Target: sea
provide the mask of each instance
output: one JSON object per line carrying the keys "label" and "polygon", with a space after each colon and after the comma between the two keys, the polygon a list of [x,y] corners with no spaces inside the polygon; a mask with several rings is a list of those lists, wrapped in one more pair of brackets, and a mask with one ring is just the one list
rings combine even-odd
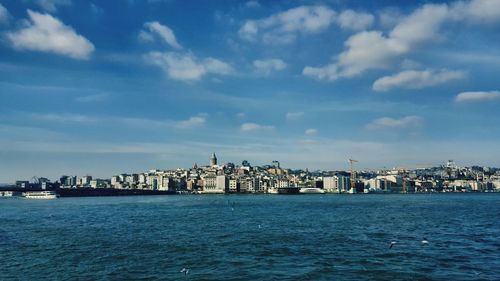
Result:
{"label": "sea", "polygon": [[0,280],[500,280],[500,193],[464,194],[283,195],[195,195],[62,198],[52,200],[0,199]]}

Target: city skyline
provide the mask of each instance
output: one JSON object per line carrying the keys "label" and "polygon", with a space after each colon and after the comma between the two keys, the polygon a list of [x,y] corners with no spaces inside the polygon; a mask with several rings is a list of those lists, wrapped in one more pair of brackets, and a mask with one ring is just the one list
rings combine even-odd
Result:
{"label": "city skyline", "polygon": [[500,87],[496,76],[500,69],[500,19],[500,2],[483,0],[461,1],[379,1],[372,3],[360,1],[290,1],[277,3],[269,1],[122,1],[118,4],[77,0],[13,1],[0,1],[0,182],[6,183],[31,175],[56,178],[63,174],[90,174],[101,177],[123,172],[186,167],[206,162],[207,155],[215,151],[222,162],[239,163],[245,159],[256,165],[266,165],[277,159],[289,168],[333,170],[348,170],[348,158],[358,159],[358,168],[374,169],[430,163],[437,165],[451,158],[462,165],[500,166],[499,123]]}

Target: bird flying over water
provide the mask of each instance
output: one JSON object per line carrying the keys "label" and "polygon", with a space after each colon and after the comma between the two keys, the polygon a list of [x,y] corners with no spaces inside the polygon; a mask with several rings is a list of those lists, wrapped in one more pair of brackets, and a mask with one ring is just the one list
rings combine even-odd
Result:
{"label": "bird flying over water", "polygon": [[185,268],[181,268],[183,269],[179,272],[182,273],[184,273],[186,276],[189,272],[189,269]]}
{"label": "bird flying over water", "polygon": [[390,249],[396,244],[398,243],[395,241],[391,241],[389,249]]}
{"label": "bird flying over water", "polygon": [[428,240],[426,238],[422,238],[424,239],[420,242],[424,245],[425,245],[429,244]]}

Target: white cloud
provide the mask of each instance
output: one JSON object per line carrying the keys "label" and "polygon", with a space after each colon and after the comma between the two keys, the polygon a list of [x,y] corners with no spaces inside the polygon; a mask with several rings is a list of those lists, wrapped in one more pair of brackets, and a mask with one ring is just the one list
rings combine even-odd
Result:
{"label": "white cloud", "polygon": [[374,120],[365,127],[370,130],[389,129],[401,129],[414,128],[422,126],[423,122],[423,118],[416,116],[407,116],[399,119],[386,117],[380,118]]}
{"label": "white cloud", "polygon": [[316,67],[306,66],[303,70],[302,74],[305,76],[309,76],[316,79],[321,80],[328,80],[332,81],[338,79],[339,76],[338,69],[337,65],[333,64],[330,64],[323,67]]}
{"label": "white cloud", "polygon": [[414,70],[408,70],[400,72],[391,76],[387,76],[377,79],[372,86],[375,91],[387,91],[395,88],[418,89],[429,87],[445,83],[451,81],[465,78],[466,76],[465,72],[461,71],[451,71],[443,69],[439,71],[429,70],[418,71]]}
{"label": "white cloud", "polygon": [[57,6],[64,6],[71,5],[72,1],[70,0],[35,0],[35,2],[39,7],[48,12],[52,12],[52,13],[57,11]]}
{"label": "white cloud", "polygon": [[186,120],[180,121],[176,124],[176,127],[184,129],[192,128],[201,126],[205,124],[206,122],[206,116],[204,115],[200,115],[198,116],[193,116]]}
{"label": "white cloud", "polygon": [[4,24],[8,22],[10,18],[10,15],[7,9],[0,3],[0,24]]}
{"label": "white cloud", "polygon": [[420,68],[422,67],[422,64],[417,61],[416,61],[409,59],[404,59],[401,63],[400,67],[403,69],[410,70]]}
{"label": "white cloud", "polygon": [[[42,128],[10,125],[1,124],[0,122],[0,134],[2,137],[0,141],[12,140],[14,145],[17,143],[24,141],[31,141],[35,140],[40,141],[47,140],[56,141],[60,141],[64,136],[65,134]],[[1,146],[0,150],[3,149],[8,151],[12,150],[13,146]]]}
{"label": "white cloud", "polygon": [[78,102],[86,103],[93,102],[97,102],[105,100],[110,96],[106,93],[100,93],[102,94],[97,94],[82,96],[76,98],[74,99]]}
{"label": "white cloud", "polygon": [[419,45],[430,40],[437,40],[437,32],[441,24],[446,18],[448,9],[446,5],[425,5],[408,16],[402,19],[387,36],[378,31],[366,31],[355,34],[349,38],[345,43],[346,50],[337,56],[337,62],[333,64],[338,67],[338,77],[351,77],[359,75],[367,70],[376,69],[384,69],[389,68],[393,64],[395,60],[410,52]]}
{"label": "white cloud", "polygon": [[90,9],[94,15],[102,15],[104,12],[104,10],[100,7],[93,3],[90,3]]}
{"label": "white cloud", "polygon": [[140,30],[138,36],[139,40],[143,41],[144,42],[154,42],[155,39],[154,38],[153,34],[152,34],[149,32],[144,30]]}
{"label": "white cloud", "polygon": [[232,71],[232,69],[230,65],[220,60],[210,57],[203,60],[202,63],[207,73],[221,74],[224,75],[230,74]]}
{"label": "white cloud", "polygon": [[189,81],[197,80],[201,79],[204,75],[211,74],[227,75],[233,71],[230,65],[217,59],[211,57],[201,60],[189,53],[184,54],[171,52],[151,52],[146,55],[146,59],[151,63],[161,67],[171,79]]}
{"label": "white cloud", "polygon": [[448,19],[449,11],[448,7],[445,3],[440,5],[434,4],[428,4],[430,5],[425,5],[414,12],[402,20],[390,33],[389,37],[400,41],[407,45],[420,44],[432,40],[438,39],[438,31],[442,24]]}
{"label": "white cloud", "polygon": [[494,0],[473,0],[471,1],[458,1],[453,4],[451,10],[451,15],[453,19],[458,20],[462,20],[474,22],[494,23],[500,21],[500,1]]}
{"label": "white cloud", "polygon": [[384,8],[378,13],[379,21],[382,26],[386,28],[392,28],[400,22],[404,17],[400,9],[394,7],[390,7],[388,8]]}
{"label": "white cloud", "polygon": [[145,22],[144,27],[148,29],[150,33],[144,32],[146,31],[141,31],[139,34],[140,39],[147,41],[151,41],[154,40],[152,34],[156,34],[157,35],[167,43],[167,44],[176,49],[182,49],[182,47],[177,41],[173,31],[167,26],[163,25],[156,21],[152,21],[154,22]]}
{"label": "white cloud", "polygon": [[48,113],[46,114],[36,113],[29,114],[33,119],[46,121],[50,122],[65,123],[89,123],[96,122],[97,118],[79,114],[67,113]]}
{"label": "white cloud", "polygon": [[412,52],[420,46],[427,43],[440,41],[442,37],[439,32],[443,24],[450,21],[481,22],[493,22],[500,21],[500,2],[487,0],[474,0],[466,2],[461,1],[451,5],[443,4],[427,4],[417,9],[409,15],[398,20],[393,29],[386,35],[379,31],[363,31],[349,37],[345,43],[345,50],[337,56],[332,63],[319,67],[306,66],[303,71],[304,75],[318,79],[335,80],[341,77],[351,77],[359,75],[368,70],[377,69],[385,69],[393,66],[395,61]]}
{"label": "white cloud", "polygon": [[352,36],[346,41],[345,45],[348,50],[340,54],[338,58],[338,64],[341,68],[341,75],[344,77],[351,77],[359,74],[368,69],[379,68],[388,68],[394,57],[407,52],[409,47],[401,41],[389,38],[385,38],[381,32],[372,31],[368,32],[362,32]]}
{"label": "white cloud", "polygon": [[267,130],[272,130],[275,128],[272,126],[265,125],[261,125],[254,123],[245,123],[241,125],[240,129],[244,132],[249,132]]}
{"label": "white cloud", "polygon": [[259,8],[261,6],[259,2],[257,1],[249,1],[245,3],[245,7],[250,8]]}
{"label": "white cloud", "polygon": [[360,74],[368,69],[379,68],[388,68],[393,59],[398,55],[408,52],[408,46],[397,40],[391,39],[387,39],[381,32],[373,31],[364,31],[351,36],[345,43],[347,50],[339,55],[337,63],[333,63],[322,67],[316,67],[306,66],[303,70],[303,75],[322,80],[328,80],[332,81],[342,77],[352,77]]}
{"label": "white cloud", "polygon": [[374,20],[374,16],[370,14],[366,13],[362,13],[351,10],[345,10],[339,15],[337,20],[339,24],[342,29],[359,31],[357,30],[364,30],[372,26]]}
{"label": "white cloud", "polygon": [[298,120],[300,119],[304,116],[304,112],[290,112],[286,113],[286,119],[289,120]]}
{"label": "white cloud", "polygon": [[246,21],[239,31],[240,38],[251,41],[258,39],[260,33],[263,43],[272,44],[284,44],[293,42],[298,34],[316,33],[326,29],[334,22],[335,16],[335,12],[326,6],[300,6],[270,16],[259,20],[250,20]]}
{"label": "white cloud", "polygon": [[69,26],[63,24],[62,22],[48,14],[42,14],[29,10],[27,11],[31,21],[24,27],[17,31],[7,33],[7,38],[15,49],[20,50],[28,50],[55,53],[56,54],[70,57],[76,59],[88,59],[95,49],[93,44],[84,37],[78,34]]}
{"label": "white cloud", "polygon": [[305,133],[306,135],[311,136],[315,136],[318,132],[318,130],[314,128],[310,128],[306,130]]}
{"label": "white cloud", "polygon": [[265,60],[257,60],[253,61],[253,65],[257,72],[265,74],[269,74],[274,71],[277,71],[282,70],[286,68],[286,64],[283,60],[279,59],[269,59]]}
{"label": "white cloud", "polygon": [[257,35],[258,31],[257,23],[254,21],[248,21],[239,29],[238,33],[240,37],[241,38],[246,40],[251,41],[255,40]]}
{"label": "white cloud", "polygon": [[500,100],[500,91],[476,91],[474,92],[463,92],[457,95],[455,99],[456,102],[478,102],[489,101]]}

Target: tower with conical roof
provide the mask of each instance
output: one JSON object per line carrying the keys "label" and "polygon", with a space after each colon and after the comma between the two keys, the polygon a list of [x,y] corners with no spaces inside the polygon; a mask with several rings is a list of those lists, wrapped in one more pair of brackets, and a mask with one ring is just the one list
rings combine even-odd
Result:
{"label": "tower with conical roof", "polygon": [[210,166],[214,166],[217,165],[217,158],[215,154],[214,152],[210,158]]}

